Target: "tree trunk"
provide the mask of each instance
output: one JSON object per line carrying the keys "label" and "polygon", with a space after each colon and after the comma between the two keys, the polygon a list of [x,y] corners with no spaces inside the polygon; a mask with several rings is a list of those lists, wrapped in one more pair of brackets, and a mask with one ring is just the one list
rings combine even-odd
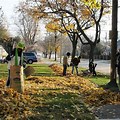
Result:
{"label": "tree trunk", "polygon": [[116,80],[116,59],[117,45],[117,38],[118,34],[117,33],[117,21],[118,7],[118,0],[112,0],[112,7],[113,5],[112,10],[112,33],[111,48],[111,66],[110,77],[110,81],[107,85],[107,87],[117,87],[118,89],[118,86]]}
{"label": "tree trunk", "polygon": [[50,50],[49,55],[49,59],[51,59],[52,50],[51,52]]}
{"label": "tree trunk", "polygon": [[56,57],[57,53],[56,47],[57,41],[57,34],[55,30],[55,62],[57,59]]}
{"label": "tree trunk", "polygon": [[92,60],[94,61],[94,52],[96,45],[94,44],[90,44],[90,50],[89,59],[89,63],[91,59]]}
{"label": "tree trunk", "polygon": [[57,52],[55,48],[55,62],[57,59]]}
{"label": "tree trunk", "polygon": [[77,42],[78,41],[74,40],[72,42],[72,49],[73,47],[72,52],[72,58],[74,58],[76,54]]}

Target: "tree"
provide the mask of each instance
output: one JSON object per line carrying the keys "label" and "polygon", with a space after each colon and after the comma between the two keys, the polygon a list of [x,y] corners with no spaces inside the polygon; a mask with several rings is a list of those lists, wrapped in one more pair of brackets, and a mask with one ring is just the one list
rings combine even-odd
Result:
{"label": "tree", "polygon": [[[114,1],[115,0],[112,0],[112,33],[111,37],[112,35],[111,46],[111,65],[110,78],[111,76],[110,81],[107,85],[107,87],[118,87],[116,79],[116,58],[117,46],[117,41],[118,35],[117,31],[118,33],[117,28],[117,21],[118,17],[117,19],[118,13],[118,0]],[[119,84],[120,86],[120,82],[119,80]]]}
{"label": "tree", "polygon": [[8,54],[12,49],[12,44],[10,43],[11,41],[12,40],[8,37],[10,36],[8,31],[7,30],[6,25],[5,27],[6,24],[3,11],[2,12],[2,8],[0,8],[0,46],[1,44]]}
{"label": "tree", "polygon": [[4,14],[2,10],[2,8],[0,8],[0,38],[1,40],[4,39],[8,38],[8,34],[9,35],[6,27],[5,26],[6,23],[5,22]]}
{"label": "tree", "polygon": [[24,9],[21,8],[25,5],[22,3],[20,4],[18,10],[19,8],[18,13],[19,13],[18,18],[18,22],[16,19],[17,23],[16,21],[15,23],[18,28],[18,30],[19,36],[20,34],[23,40],[24,41],[25,41],[26,48],[29,49],[30,47],[30,49],[34,48],[34,44],[35,45],[37,41],[36,42],[36,37],[38,33],[36,32],[38,32],[38,28],[39,24],[37,19],[32,18],[29,14],[25,13]]}
{"label": "tree", "polygon": [[47,31],[55,33],[54,34],[54,45],[55,59],[56,62],[57,58],[57,51],[59,47],[59,43],[58,45],[59,40],[58,42],[59,38],[58,40],[57,37],[58,32],[57,31],[59,30],[59,26],[56,22],[52,23],[52,22],[53,21],[49,22],[46,26]]}
{"label": "tree", "polygon": [[[29,7],[30,4],[28,3],[29,10],[35,15],[37,13],[41,15],[42,13],[47,15],[52,16],[52,14],[55,14],[57,18],[60,17],[61,17],[66,21],[65,19],[68,18],[70,19],[70,23],[68,24],[74,24],[76,27],[76,31],[72,32],[74,31],[70,32],[72,33],[72,37],[75,38],[74,36],[76,36],[77,39],[78,35],[80,40],[81,40],[82,44],[90,44],[91,47],[89,59],[93,59],[94,61],[94,52],[96,45],[96,44],[100,42],[100,34],[101,30],[100,25],[100,21],[102,17],[102,15],[108,12],[109,11],[108,2],[109,4],[108,0],[102,0],[98,1],[94,0],[83,0],[79,1],[75,0],[71,1],[67,0],[56,0],[52,1],[48,0],[39,0],[41,1],[36,1],[33,3],[37,5],[37,7],[31,6]],[[87,32],[84,31],[92,27],[96,28],[95,29],[94,40],[92,40],[88,37]],[[85,42],[81,39],[84,38],[85,38],[86,41]]]}

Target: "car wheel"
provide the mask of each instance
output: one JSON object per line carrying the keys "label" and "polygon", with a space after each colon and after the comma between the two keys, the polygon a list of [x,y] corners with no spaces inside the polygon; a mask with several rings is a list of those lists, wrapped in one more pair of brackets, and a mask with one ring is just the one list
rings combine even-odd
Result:
{"label": "car wheel", "polygon": [[28,60],[28,63],[31,64],[34,62],[32,60]]}

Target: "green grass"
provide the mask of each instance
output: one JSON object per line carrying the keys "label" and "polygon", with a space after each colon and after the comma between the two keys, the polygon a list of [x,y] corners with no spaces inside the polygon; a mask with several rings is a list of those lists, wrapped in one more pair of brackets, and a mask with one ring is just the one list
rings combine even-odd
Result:
{"label": "green grass", "polygon": [[54,74],[54,73],[48,65],[44,64],[32,64],[30,65],[30,64],[26,66],[32,66],[35,70],[35,74],[34,72],[33,76],[53,76]]}
{"label": "green grass", "polygon": [[[48,65],[44,64],[27,64],[27,66],[32,66],[35,70],[35,74],[34,72],[33,76],[54,76],[54,73]],[[88,79],[94,83],[100,86],[103,86],[107,84],[110,80],[109,76],[107,75],[101,74],[99,73],[98,72],[96,77],[92,76],[82,76],[87,79]],[[0,64],[0,78],[7,77],[8,73],[7,66],[7,64]],[[80,68],[79,71],[84,70],[86,70],[84,68]],[[70,70],[71,70],[71,67],[67,68]]]}
{"label": "green grass", "polygon": [[0,64],[0,78],[2,78],[7,77],[8,72],[7,65],[8,64]]}
{"label": "green grass", "polygon": [[[98,85],[98,86],[105,86],[110,81],[110,76],[109,75],[106,75],[104,73],[100,73],[98,71],[97,76],[92,76],[92,75],[89,76],[89,75],[88,76],[82,76],[83,78],[88,79],[92,82]],[[79,70],[78,70],[80,74],[82,74],[82,71],[87,70],[85,68],[82,68],[80,67]],[[68,67],[68,70],[72,71],[72,67]],[[76,71],[75,71],[76,72]],[[75,74],[76,74],[76,73]]]}
{"label": "green grass", "polygon": [[[103,86],[107,84],[110,80],[110,76],[108,75],[103,74],[105,73],[99,73],[98,71],[97,76],[91,76],[93,75],[89,76],[82,76],[86,79],[88,79],[92,82],[100,86]],[[85,68],[80,68],[79,71],[86,70]],[[82,73],[81,71],[80,73]]]}
{"label": "green grass", "polygon": [[100,86],[106,85],[110,80],[109,76],[103,75],[99,75],[95,77],[89,77],[88,79],[94,83]]}
{"label": "green grass", "polygon": [[[74,88],[71,92],[71,90],[66,84],[66,86],[63,84],[61,83],[64,82],[64,77],[60,76],[56,76],[49,66],[45,64],[30,64],[27,66],[32,66],[35,70],[35,74],[34,72],[33,76],[42,76],[38,78],[36,77],[31,77],[27,79],[26,80],[26,86],[27,86],[31,85],[30,90],[28,86],[28,93],[30,92],[31,101],[32,101],[29,107],[34,114],[30,114],[32,115],[27,117],[30,120],[40,120],[38,119],[45,120],[68,120],[66,119],[73,120],[93,120],[95,119],[94,115],[90,112],[88,108],[84,103],[82,99],[82,96],[77,92],[73,92]],[[5,64],[0,64],[1,65],[0,69],[1,75],[2,78],[5,73],[7,76],[7,65]],[[67,77],[65,81],[68,80]],[[32,80],[29,79],[33,78],[32,79]],[[36,80],[33,79],[36,78]],[[58,86],[61,85],[61,87]],[[44,79],[47,78],[46,80]]]}
{"label": "green grass", "polygon": [[[35,70],[35,74],[34,72],[33,76],[53,76],[54,74],[54,73],[48,65],[44,64],[27,64],[27,66],[32,66]],[[0,78],[3,78],[8,76],[8,73],[7,64],[0,64]]]}

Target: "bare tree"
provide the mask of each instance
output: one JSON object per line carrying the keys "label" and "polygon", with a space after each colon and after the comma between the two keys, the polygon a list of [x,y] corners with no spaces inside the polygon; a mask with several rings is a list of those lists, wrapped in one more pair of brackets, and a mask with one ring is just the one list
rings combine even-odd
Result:
{"label": "bare tree", "polygon": [[55,58],[54,56],[55,60],[57,60],[57,53],[59,52],[60,48],[61,38],[60,34],[58,34],[54,33],[56,34],[52,33],[47,35],[46,34],[45,41],[44,39],[41,43],[41,47],[42,46],[45,57],[47,57],[47,55],[49,55],[49,59],[51,59],[52,52],[53,53],[55,54]]}
{"label": "bare tree", "polygon": [[31,17],[31,16],[24,12],[23,8],[22,10],[22,4],[20,4],[21,6],[19,6],[19,10],[18,12],[19,14],[17,19],[19,19],[15,21],[15,23],[18,28],[18,32],[21,37],[22,37],[23,41],[25,41],[26,47],[29,49],[27,50],[32,49],[33,49],[35,44],[36,44],[37,40],[36,42],[36,39],[38,32],[39,25],[38,20],[35,19]]}
{"label": "bare tree", "polygon": [[12,51],[13,44],[12,39],[8,36],[10,36],[8,31],[6,27],[6,23],[4,15],[4,11],[3,13],[2,8],[0,8],[0,46],[1,44],[3,48],[4,48],[7,53],[10,53],[11,49]]}

